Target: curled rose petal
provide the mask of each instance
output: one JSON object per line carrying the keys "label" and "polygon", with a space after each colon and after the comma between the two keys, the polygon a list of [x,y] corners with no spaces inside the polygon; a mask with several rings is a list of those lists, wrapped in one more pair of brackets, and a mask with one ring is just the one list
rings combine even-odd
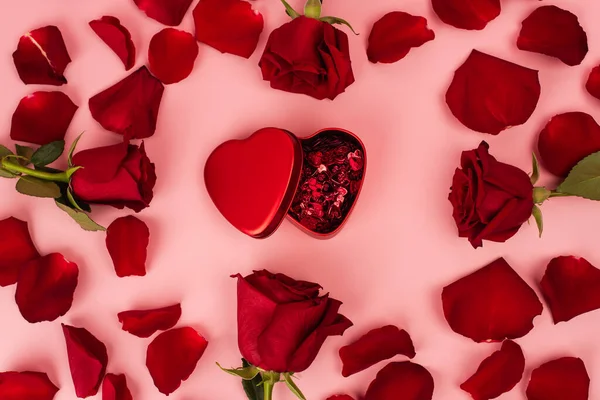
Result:
{"label": "curled rose petal", "polygon": [[72,306],[73,298],[78,281],[79,270],[77,264],[67,261],[62,254],[54,253],[30,261],[22,266],[19,275],[15,297],[17,305],[22,315],[28,322],[33,323],[45,321],[52,321],[66,314]]}
{"label": "curled rose petal", "polygon": [[89,101],[89,107],[92,115],[105,129],[122,135],[127,139],[140,139],[152,136],[156,129],[157,119],[164,88],[163,84],[149,72],[147,68],[143,66],[118,83],[93,97]]}
{"label": "curled rose petal", "polygon": [[464,64],[456,70],[453,80],[446,94],[446,101],[451,111],[456,118],[467,127],[473,130],[494,135],[510,127],[523,124],[529,119],[536,107],[541,93],[541,89],[538,77],[538,72],[481,52],[474,49]]}
{"label": "curled rose petal", "polygon": [[84,398],[95,395],[97,393],[105,374],[108,361],[107,351],[105,345],[85,329],[62,324],[63,331],[66,343],[70,369],[77,397]]}
{"label": "curled rose petal", "polygon": [[74,115],[78,108],[67,95],[61,92],[52,92],[38,91],[21,99],[13,115],[12,120],[10,136],[12,140],[27,142],[42,145],[55,141],[64,140],[65,135]]}
{"label": "curled rose petal", "polygon": [[380,371],[378,373],[375,380],[369,386],[364,398],[364,400],[431,400],[433,395],[434,387],[434,382],[430,373],[423,366],[407,361],[405,362],[394,362],[389,364]]}
{"label": "curled rose petal", "polygon": [[255,50],[264,27],[263,15],[252,9],[252,5],[248,1],[242,0],[201,0],[193,11],[197,40],[206,44],[222,52],[237,55],[248,59]]}
{"label": "curled rose petal", "polygon": [[109,47],[121,60],[125,66],[126,70],[130,70],[135,64],[136,49],[129,31],[123,26],[118,18],[111,16],[104,16],[100,19],[91,21],[89,24],[94,31]]}
{"label": "curled rose petal", "polygon": [[67,66],[71,61],[60,30],[55,26],[47,26],[32,31],[22,36],[19,41],[17,49],[13,54],[14,63],[21,80],[26,84],[43,84],[59,86],[68,83],[63,74]]}
{"label": "curled rose petal", "polygon": [[551,311],[555,324],[561,322],[570,320],[575,317],[588,312],[600,309],[600,270],[583,258],[569,257],[557,257],[549,262],[544,276],[541,281],[541,291]]}
{"label": "curled rose petal", "polygon": [[600,100],[600,66],[596,66],[598,67],[593,68],[590,74],[586,83],[586,89],[590,94]]}
{"label": "curled rose petal", "polygon": [[351,396],[347,395],[335,395],[330,397],[326,400],[354,400]]}
{"label": "curled rose petal", "polygon": [[192,71],[199,51],[197,41],[190,33],[171,28],[166,28],[155,35],[150,42],[148,58],[151,72],[165,84],[170,84],[178,82],[188,77]]}
{"label": "curled rose petal", "polygon": [[557,58],[569,66],[580,65],[588,52],[588,43],[586,33],[579,23],[577,16],[570,12],[552,5],[540,7],[534,11],[523,21],[521,31],[517,43],[519,49],[543,54]]}
{"label": "curled rose petal", "polygon": [[198,334],[193,328],[188,327],[184,327],[167,331],[160,334],[152,341],[148,347],[147,352],[146,365],[151,375],[155,385],[161,393],[168,395],[180,387],[181,383],[189,378],[207,347],[208,343],[205,338]]}
{"label": "curled rose petal", "polygon": [[533,319],[543,311],[543,307],[532,288],[518,275],[504,259],[501,258],[444,288],[442,294],[444,315],[452,330],[477,342],[492,342],[518,338],[523,336],[533,329]]}
{"label": "curled rose petal", "polygon": [[339,354],[343,364],[342,376],[347,377],[370,367],[381,361],[389,359],[399,354],[405,355],[410,358],[414,357],[416,353],[411,338],[407,332],[391,325],[372,330],[353,343],[340,349]]}
{"label": "curled rose petal", "polygon": [[474,400],[486,400],[493,399],[512,389],[521,381],[525,366],[525,359],[520,346],[513,341],[507,340],[502,345],[501,349],[495,352],[481,363],[475,374],[462,384],[461,388],[470,394]]}
{"label": "curled rose petal", "polygon": [[159,330],[164,331],[172,328],[178,322],[182,312],[180,304],[157,309],[143,310],[135,310],[125,311],[118,314],[118,318],[122,325],[122,329],[136,336],[144,338],[150,337]]}
{"label": "curled rose petal", "polygon": [[0,221],[0,286],[4,287],[16,283],[18,278],[19,272],[23,265],[39,257],[39,254],[35,247],[29,234],[27,222],[18,219],[13,217],[8,218]]}
{"label": "curled rose petal", "polygon": [[53,384],[45,373],[35,372],[10,372],[0,372],[0,399],[5,400],[52,400],[59,389]]}
{"label": "curled rose petal", "polygon": [[565,357],[548,362],[542,365],[533,371],[526,392],[527,400],[588,400],[590,381],[585,365],[581,359],[572,357]]}
{"label": "curled rose petal", "polygon": [[392,63],[398,61],[406,56],[412,48],[419,47],[435,38],[434,32],[428,28],[426,19],[422,17],[413,15],[403,12],[396,11],[388,13],[374,24],[368,40],[368,47],[367,52],[368,58],[371,62]]}
{"label": "curled rose petal", "polygon": [[501,5],[500,0],[471,0],[467,1],[461,0],[432,0],[432,5],[434,10],[441,20],[445,23],[461,29],[474,30],[482,30],[491,21],[498,17],[501,11]]}
{"label": "curled rose petal", "polygon": [[116,273],[118,277],[135,276],[144,276],[146,273],[146,267],[147,249],[149,242],[150,232],[146,224],[139,219],[133,216],[125,216],[117,219],[111,223],[107,230],[106,241],[107,248],[113,262]]}
{"label": "curled rose petal", "polygon": [[122,374],[118,375],[110,373],[106,375],[102,385],[102,400],[134,400],[127,386],[126,376]]}
{"label": "curled rose petal", "polygon": [[140,10],[146,13],[147,16],[165,25],[172,26],[180,25],[193,0],[134,0],[134,2]]}

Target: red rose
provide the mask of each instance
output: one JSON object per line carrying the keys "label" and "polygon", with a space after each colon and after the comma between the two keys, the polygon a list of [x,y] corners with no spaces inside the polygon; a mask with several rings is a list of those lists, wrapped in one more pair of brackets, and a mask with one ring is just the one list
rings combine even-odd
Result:
{"label": "red rose", "polygon": [[264,80],[270,81],[273,88],[289,92],[309,95],[320,100],[326,98],[333,99],[355,81],[351,65],[348,39],[347,35],[330,24],[316,19],[300,16],[273,31],[270,36],[259,64],[261,68]]}
{"label": "red rose", "polygon": [[454,208],[453,215],[461,237],[467,237],[475,249],[482,246],[482,240],[488,240],[498,242],[503,242],[515,235],[523,223],[527,221],[532,214],[534,205],[533,198],[533,186],[528,175],[523,171],[513,166],[499,162],[488,153],[488,144],[483,142],[477,149],[463,152],[461,159],[461,168],[457,169],[455,173],[449,199]]}
{"label": "red rose", "polygon": [[73,165],[84,167],[74,173],[71,182],[73,192],[82,200],[89,203],[104,204],[119,208],[128,207],[138,212],[147,207],[153,196],[153,190],[156,180],[155,168],[146,155],[143,142],[140,147],[126,143],[86,150],[73,155]]}
{"label": "red rose", "polygon": [[301,372],[308,368],[316,357],[327,336],[342,335],[353,323],[338,312],[342,303],[326,295],[318,296],[321,288],[317,283],[297,281],[282,274],[274,274],[262,269],[246,277],[237,274],[238,282],[238,341],[240,350],[244,358],[253,365],[267,371],[286,372]]}

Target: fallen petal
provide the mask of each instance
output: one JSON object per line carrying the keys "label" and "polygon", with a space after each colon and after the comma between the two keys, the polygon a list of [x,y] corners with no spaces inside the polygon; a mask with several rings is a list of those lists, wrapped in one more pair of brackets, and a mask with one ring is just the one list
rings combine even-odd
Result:
{"label": "fallen petal", "polygon": [[587,400],[589,395],[589,390],[590,380],[585,365],[581,359],[572,357],[566,357],[548,362],[542,365],[533,371],[531,377],[526,393],[528,400]]}
{"label": "fallen petal", "polygon": [[19,272],[23,265],[39,257],[39,254],[35,247],[29,234],[27,222],[18,219],[13,217],[8,218],[0,221],[0,286],[4,287],[16,283],[18,278]]}
{"label": "fallen petal", "polygon": [[330,397],[326,400],[354,400],[351,396],[347,395],[335,395]]}
{"label": "fallen petal", "polygon": [[122,325],[122,329],[134,335],[142,338],[146,338],[151,336],[158,331],[164,331],[170,329],[176,325],[180,318],[182,312],[180,303],[168,307],[146,310],[135,310],[125,311],[118,314],[118,318]]}
{"label": "fallen petal", "polygon": [[194,68],[194,64],[199,52],[197,42],[193,35],[187,32],[171,28],[166,28],[155,35],[150,42],[148,58],[151,72],[165,84],[170,84],[179,82],[189,76]]}
{"label": "fallen petal", "polygon": [[125,66],[126,70],[130,70],[135,64],[136,49],[129,31],[123,26],[118,18],[111,16],[104,16],[100,19],[91,21],[89,24],[94,31],[109,47],[121,60]]}
{"label": "fallen petal", "polygon": [[440,19],[445,23],[461,29],[474,30],[481,30],[485,28],[488,23],[498,17],[501,11],[501,5],[500,0],[471,0],[467,1],[461,0],[432,0],[432,5],[434,10]]}
{"label": "fallen petal", "polygon": [[11,371],[0,373],[0,399],[5,400],[52,400],[59,389],[53,384],[45,373],[35,372],[15,372]]}
{"label": "fallen petal", "polygon": [[144,276],[146,273],[146,267],[147,249],[149,242],[150,232],[146,224],[135,216],[125,216],[117,219],[110,224],[107,230],[106,241],[107,248],[113,262],[116,273],[118,277],[135,276]]}
{"label": "fallen petal", "polygon": [[593,68],[590,74],[586,83],[586,89],[590,94],[600,100],[600,66],[596,66],[598,67]]}
{"label": "fallen petal", "polygon": [[118,375],[110,373],[106,375],[102,385],[102,400],[134,400],[127,386],[126,376],[122,374]]}
{"label": "fallen petal", "polygon": [[394,362],[389,364],[378,373],[375,380],[371,382],[365,395],[364,400],[431,400],[433,395],[434,387],[434,382],[430,373],[423,367],[408,361],[403,362]]}
{"label": "fallen petal", "polygon": [[172,26],[180,25],[193,0],[134,0],[134,2],[140,10],[142,10],[149,17],[165,25]]}

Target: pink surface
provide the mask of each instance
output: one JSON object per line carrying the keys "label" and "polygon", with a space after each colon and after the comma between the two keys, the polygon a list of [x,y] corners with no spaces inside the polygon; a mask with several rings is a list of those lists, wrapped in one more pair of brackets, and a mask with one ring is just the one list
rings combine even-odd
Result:
{"label": "pink surface", "polygon": [[[29,221],[35,243],[43,255],[58,250],[80,266],[80,280],[72,310],[57,322],[31,325],[21,317],[14,302],[14,287],[0,288],[0,370],[45,370],[61,389],[56,400],[75,399],[59,322],[85,326],[108,345],[110,373],[126,373],[135,399],[162,400],[144,365],[147,341],[121,331],[116,315],[125,309],[159,307],[182,301],[183,315],[180,325],[192,325],[211,341],[194,374],[170,397],[178,400],[245,399],[238,381],[218,370],[215,361],[231,367],[240,364],[236,338],[236,283],[228,275],[263,268],[318,282],[344,303],[341,311],[356,323],[344,338],[329,339],[312,367],[301,375],[299,383],[309,400],[324,400],[328,395],[345,392],[356,396],[362,393],[384,363],[349,378],[342,378],[338,349],[372,328],[393,323],[411,333],[417,352],[416,361],[430,370],[436,382],[435,400],[468,400],[458,387],[498,345],[477,344],[452,332],[442,316],[440,294],[443,286],[503,255],[535,290],[548,261],[556,255],[580,255],[600,267],[599,241],[600,204],[584,200],[555,198],[543,206],[547,232],[538,240],[536,224],[526,225],[518,235],[505,244],[488,244],[474,251],[466,240],[457,238],[447,194],[461,150],[475,148],[483,138],[490,143],[492,155],[529,171],[532,150],[538,133],[551,116],[565,111],[586,111],[600,120],[600,103],[585,92],[584,83],[590,68],[600,62],[600,2],[561,0],[552,2],[577,14],[590,39],[590,53],[580,67],[568,67],[556,60],[515,49],[520,21],[541,3],[529,0],[506,0],[502,15],[481,32],[460,31],[440,22],[426,0],[393,1],[326,0],[325,13],[347,18],[362,35],[350,37],[356,83],[332,103],[272,90],[262,81],[257,63],[269,31],[288,20],[277,0],[258,0],[253,4],[265,15],[266,29],[251,60],[222,54],[202,44],[194,73],[182,83],[167,87],[161,108],[157,134],[146,142],[149,155],[157,164],[158,181],[152,206],[140,214],[152,231],[147,277],[117,279],[101,233],[85,233],[51,202],[17,195],[12,181],[0,180],[0,219],[11,215]],[[243,137],[264,126],[279,126],[304,137],[324,127],[343,127],[361,136],[369,155],[369,169],[361,197],[347,226],[332,240],[318,241],[287,222],[268,240],[251,239],[232,228],[211,203],[203,183],[203,167],[208,154],[224,140]],[[118,142],[122,137],[105,131],[90,117],[86,99],[127,75],[122,64],[86,23],[107,14],[116,16],[131,31],[138,50],[138,65],[145,63],[148,41],[163,26],[147,18],[129,0],[22,0],[5,3],[0,17],[1,143],[9,144],[10,117],[21,97],[39,88],[21,84],[10,57],[22,33],[51,23],[60,26],[74,62],[66,69],[68,84],[62,88],[80,107],[68,132],[68,142],[85,130],[82,148]],[[469,131],[453,118],[442,99],[454,71],[474,48],[539,70],[543,90],[539,106],[528,123],[494,137]],[[592,378],[590,399],[600,399],[600,311],[554,326],[547,308],[530,334],[518,341],[525,353],[527,366],[523,382],[500,400],[522,400],[531,370],[547,360],[569,355],[582,357]],[[427,17],[437,38],[394,65],[374,65],[367,62],[365,44],[372,23],[393,9]],[[125,212],[99,207],[93,214],[104,226]],[[291,400],[294,396],[282,385],[276,389],[276,400]],[[193,30],[192,15],[188,12],[182,28]]]}

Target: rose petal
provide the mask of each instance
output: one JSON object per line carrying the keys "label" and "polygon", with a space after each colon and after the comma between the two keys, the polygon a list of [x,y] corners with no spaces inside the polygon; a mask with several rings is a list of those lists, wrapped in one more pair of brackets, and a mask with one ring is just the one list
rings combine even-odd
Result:
{"label": "rose petal", "polygon": [[116,273],[118,277],[135,276],[144,276],[146,273],[146,267],[147,249],[149,242],[150,231],[145,223],[139,219],[133,216],[129,216],[119,218],[112,222],[107,230],[106,241],[107,248],[113,262]]}
{"label": "rose petal", "polygon": [[127,386],[126,378],[124,374],[119,375],[111,374],[106,374],[106,375],[102,385],[102,400],[134,400]]}
{"label": "rose petal", "polygon": [[453,80],[446,94],[446,101],[454,116],[467,127],[476,131],[496,135],[507,128],[525,123],[536,108],[541,92],[537,71],[473,50],[466,62],[456,70]]}
{"label": "rose petal", "polygon": [[167,331],[160,334],[149,345],[147,351],[146,365],[151,375],[155,385],[161,393],[168,395],[180,387],[181,383],[189,378],[208,345],[208,342],[192,328],[188,327],[184,327]]}
{"label": "rose petal", "polygon": [[189,33],[171,28],[166,28],[154,36],[150,42],[148,58],[151,72],[165,84],[170,84],[178,82],[188,77],[192,71],[199,51],[196,39]]}
{"label": "rose petal", "polygon": [[372,330],[353,343],[340,349],[339,354],[343,364],[342,376],[347,377],[370,367],[381,361],[389,359],[399,354],[405,355],[410,358],[414,357],[416,353],[411,338],[407,332],[391,325]]}
{"label": "rose petal", "polygon": [[586,89],[590,94],[600,100],[600,66],[596,66],[598,67],[593,68],[590,74],[586,83]]}
{"label": "rose petal", "polygon": [[15,372],[11,371],[0,373],[0,399],[5,400],[52,400],[59,389],[53,384],[45,373],[35,372]]}
{"label": "rose petal", "polygon": [[405,362],[394,362],[389,364],[380,371],[378,373],[375,380],[371,382],[363,400],[431,400],[433,395],[434,387],[434,382],[430,373],[423,366],[407,361]]}
{"label": "rose petal", "polygon": [[150,337],[159,330],[164,331],[172,328],[179,321],[182,312],[180,304],[157,309],[143,310],[135,310],[125,311],[118,314],[118,318],[122,325],[122,329],[136,336],[144,338]]}
{"label": "rose petal", "polygon": [[97,393],[105,374],[108,361],[106,346],[85,329],[62,324],[63,332],[65,337],[70,369],[77,397],[84,398],[95,395]]}
{"label": "rose petal", "polygon": [[201,0],[193,11],[197,40],[206,44],[222,52],[237,55],[248,59],[255,50],[264,27],[264,21],[262,15],[253,9],[251,4],[244,0]]}
{"label": "rose petal", "polygon": [[586,370],[585,365],[581,359],[572,357],[566,357],[548,362],[542,365],[533,371],[531,377],[526,393],[528,400],[588,400],[590,379]]}
{"label": "rose petal", "polygon": [[522,50],[544,54],[559,59],[566,64],[571,66],[580,65],[588,52],[588,43],[586,33],[579,23],[577,16],[570,12],[552,5],[540,7],[534,11],[523,21],[521,31],[517,43],[517,47]]}
{"label": "rose petal", "polygon": [[16,303],[22,315],[28,322],[33,323],[45,321],[52,321],[66,314],[71,308],[74,294],[78,281],[79,270],[77,264],[67,261],[60,253],[53,253],[28,262],[21,267],[15,296]]}
{"label": "rose petal", "polygon": [[326,400],[354,400],[351,396],[347,395],[335,395],[330,397]]}
{"label": "rose petal", "polygon": [[134,0],[134,2],[140,10],[146,13],[147,16],[165,25],[174,26],[180,25],[193,0]]}
{"label": "rose petal", "polygon": [[17,49],[13,54],[14,63],[21,80],[26,84],[45,84],[59,86],[68,83],[63,74],[67,66],[71,61],[60,30],[55,26],[47,26],[32,31],[22,36],[19,41]]}
{"label": "rose petal", "polygon": [[511,267],[504,259],[501,258],[444,288],[442,295],[444,314],[452,330],[477,342],[492,342],[518,338],[523,336],[533,329],[533,319],[542,313],[543,307],[533,290]]}
{"label": "rose petal", "polygon": [[426,19],[425,18],[398,11],[388,13],[374,24],[369,37],[367,53],[369,60],[374,63],[394,63],[405,57],[413,47],[419,47],[435,38],[434,32],[428,28]]}
{"label": "rose petal", "polygon": [[125,66],[126,70],[130,70],[135,64],[136,49],[129,31],[123,26],[118,18],[111,16],[104,16],[100,19],[91,21],[89,24],[94,31],[110,48],[113,52],[117,54]]}
{"label": "rose petal", "polygon": [[156,78],[151,75],[147,68],[143,66],[118,83],[93,97],[89,101],[89,107],[93,117],[107,130],[123,135],[126,139],[140,139],[152,136],[155,132],[159,109],[164,89],[163,84]]}
{"label": "rose petal", "polygon": [[471,0],[467,1],[461,0],[432,0],[432,5],[434,10],[441,20],[445,23],[461,29],[476,30],[482,30],[491,21],[498,17],[501,11],[501,5],[500,0]]}
{"label": "rose petal", "polygon": [[35,247],[29,234],[27,222],[18,219],[13,217],[8,218],[0,221],[0,286],[4,287],[9,285],[16,284],[20,269],[26,263],[39,257],[39,254]]}
{"label": "rose petal", "polygon": [[38,91],[21,99],[13,115],[12,120],[10,136],[12,140],[27,142],[42,145],[55,141],[64,140],[65,135],[74,115],[78,108],[67,95],[61,92],[52,92]]}
{"label": "rose petal", "polygon": [[521,381],[525,366],[525,359],[520,346],[514,342],[507,340],[502,345],[501,349],[495,352],[481,363],[475,374],[461,385],[461,389],[471,394],[473,400],[486,400],[493,399],[512,389]]}

